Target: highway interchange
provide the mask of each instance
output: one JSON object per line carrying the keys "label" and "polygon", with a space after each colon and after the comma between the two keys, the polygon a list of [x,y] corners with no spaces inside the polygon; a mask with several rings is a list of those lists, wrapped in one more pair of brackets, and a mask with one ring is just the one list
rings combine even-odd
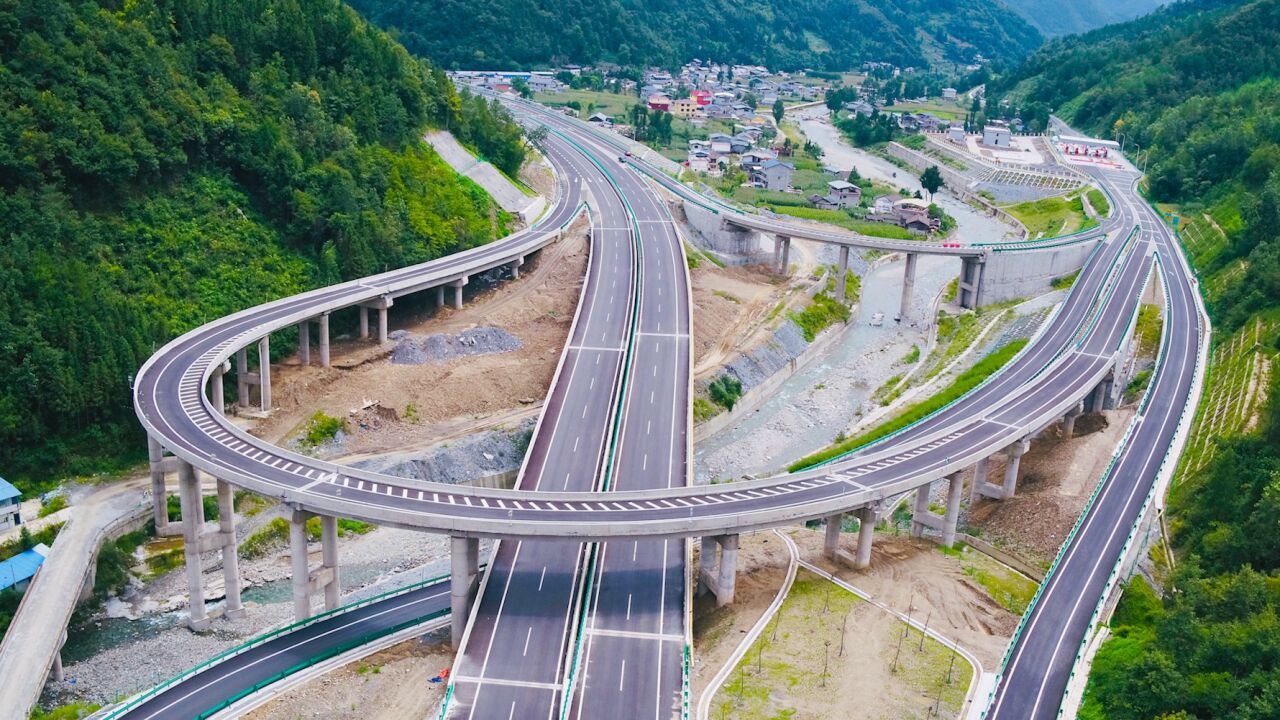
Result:
{"label": "highway interchange", "polygon": [[[1169,299],[1166,350],[1138,424],[1012,650],[990,714],[1010,718],[1054,715],[1085,628],[1186,407],[1202,331],[1189,272],[1167,232],[1132,190],[1132,174],[1102,173],[1097,178],[1118,202],[1103,234],[1080,240],[1099,243],[1073,290],[1039,337],[1005,371],[967,397],[906,431],[818,470],[711,488],[688,488],[689,306],[683,255],[665,206],[642,177],[616,161],[617,148],[577,123],[540,114],[538,120],[552,126],[546,151],[562,178],[562,196],[538,229],[442,260],[257,307],[198,329],[162,349],[140,372],[136,404],[145,426],[175,454],[220,477],[319,511],[459,534],[504,536],[475,606],[452,683],[450,717],[508,717],[599,716],[599,708],[630,708],[628,717],[669,717],[679,713],[682,655],[687,635],[687,552],[683,538],[768,527],[827,515],[897,495],[972,464],[1053,422],[1108,376],[1129,330],[1156,251]],[[578,314],[516,491],[481,490],[388,478],[325,464],[272,447],[231,428],[210,406],[202,391],[214,367],[264,332],[333,309],[411,288],[424,288],[491,263],[496,266],[545,243],[588,196],[594,210],[591,263]],[[806,230],[779,222],[776,231],[803,238]]]}

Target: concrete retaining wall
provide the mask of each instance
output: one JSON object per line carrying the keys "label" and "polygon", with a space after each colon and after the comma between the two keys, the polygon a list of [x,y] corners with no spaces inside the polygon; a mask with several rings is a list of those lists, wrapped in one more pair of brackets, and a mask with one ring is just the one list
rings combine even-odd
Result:
{"label": "concrete retaining wall", "polygon": [[1006,565],[1034,580],[1038,583],[1044,580],[1045,570],[1034,565],[1015,555],[1002,550],[984,540],[968,534],[961,533],[957,537],[964,543]]}
{"label": "concrete retaining wall", "polygon": [[1051,290],[1053,280],[1069,275],[1081,269],[1095,248],[1096,241],[1072,243],[1058,248],[1015,251],[991,252],[983,268],[980,299],[983,305],[1019,298],[1032,297]]}
{"label": "concrete retaining wall", "polygon": [[716,253],[755,259],[765,252],[764,237],[759,233],[744,229],[727,227],[720,216],[693,203],[681,202],[686,223],[694,230],[699,246]]}

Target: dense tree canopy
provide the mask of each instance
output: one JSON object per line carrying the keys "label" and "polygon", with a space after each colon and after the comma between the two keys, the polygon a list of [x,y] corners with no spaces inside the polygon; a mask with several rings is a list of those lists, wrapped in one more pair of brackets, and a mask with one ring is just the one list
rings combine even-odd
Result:
{"label": "dense tree canopy", "polygon": [[93,469],[101,459],[142,447],[128,392],[132,374],[159,343],[211,317],[315,285],[431,258],[490,240],[506,221],[481,189],[456,175],[419,140],[426,126],[446,127],[509,172],[517,169],[524,155],[517,128],[478,99],[460,98],[442,73],[419,62],[336,0],[49,0],[40,3],[0,0],[0,465],[6,477],[29,483],[63,470]]}
{"label": "dense tree canopy", "polygon": [[937,60],[969,61],[978,53],[990,58],[1019,59],[1042,41],[1039,33],[1015,13],[993,0],[753,0],[745,3],[702,0],[500,0],[480,3],[467,0],[353,0],[352,4],[376,23],[395,31],[409,49],[449,68],[492,69],[610,61],[625,65],[660,65],[673,67],[695,58],[764,65],[787,70],[807,67],[850,70],[867,61],[885,61],[916,68]]}

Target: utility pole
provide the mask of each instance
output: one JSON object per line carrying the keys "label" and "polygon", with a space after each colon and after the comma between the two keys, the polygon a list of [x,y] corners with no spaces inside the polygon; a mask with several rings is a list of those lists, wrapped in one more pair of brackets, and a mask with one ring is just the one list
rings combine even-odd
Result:
{"label": "utility pole", "polygon": [[923,652],[923,647],[925,638],[931,617],[931,609],[927,616],[926,621],[924,625],[924,629],[922,631],[921,637],[918,649],[918,652]]}

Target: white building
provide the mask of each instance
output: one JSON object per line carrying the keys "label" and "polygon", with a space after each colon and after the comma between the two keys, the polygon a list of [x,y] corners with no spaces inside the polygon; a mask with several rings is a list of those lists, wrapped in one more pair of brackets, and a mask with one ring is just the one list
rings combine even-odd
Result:
{"label": "white building", "polygon": [[982,143],[987,146],[996,147],[1007,148],[1011,147],[1011,131],[1007,126],[999,125],[986,125],[983,130],[983,138]]}

